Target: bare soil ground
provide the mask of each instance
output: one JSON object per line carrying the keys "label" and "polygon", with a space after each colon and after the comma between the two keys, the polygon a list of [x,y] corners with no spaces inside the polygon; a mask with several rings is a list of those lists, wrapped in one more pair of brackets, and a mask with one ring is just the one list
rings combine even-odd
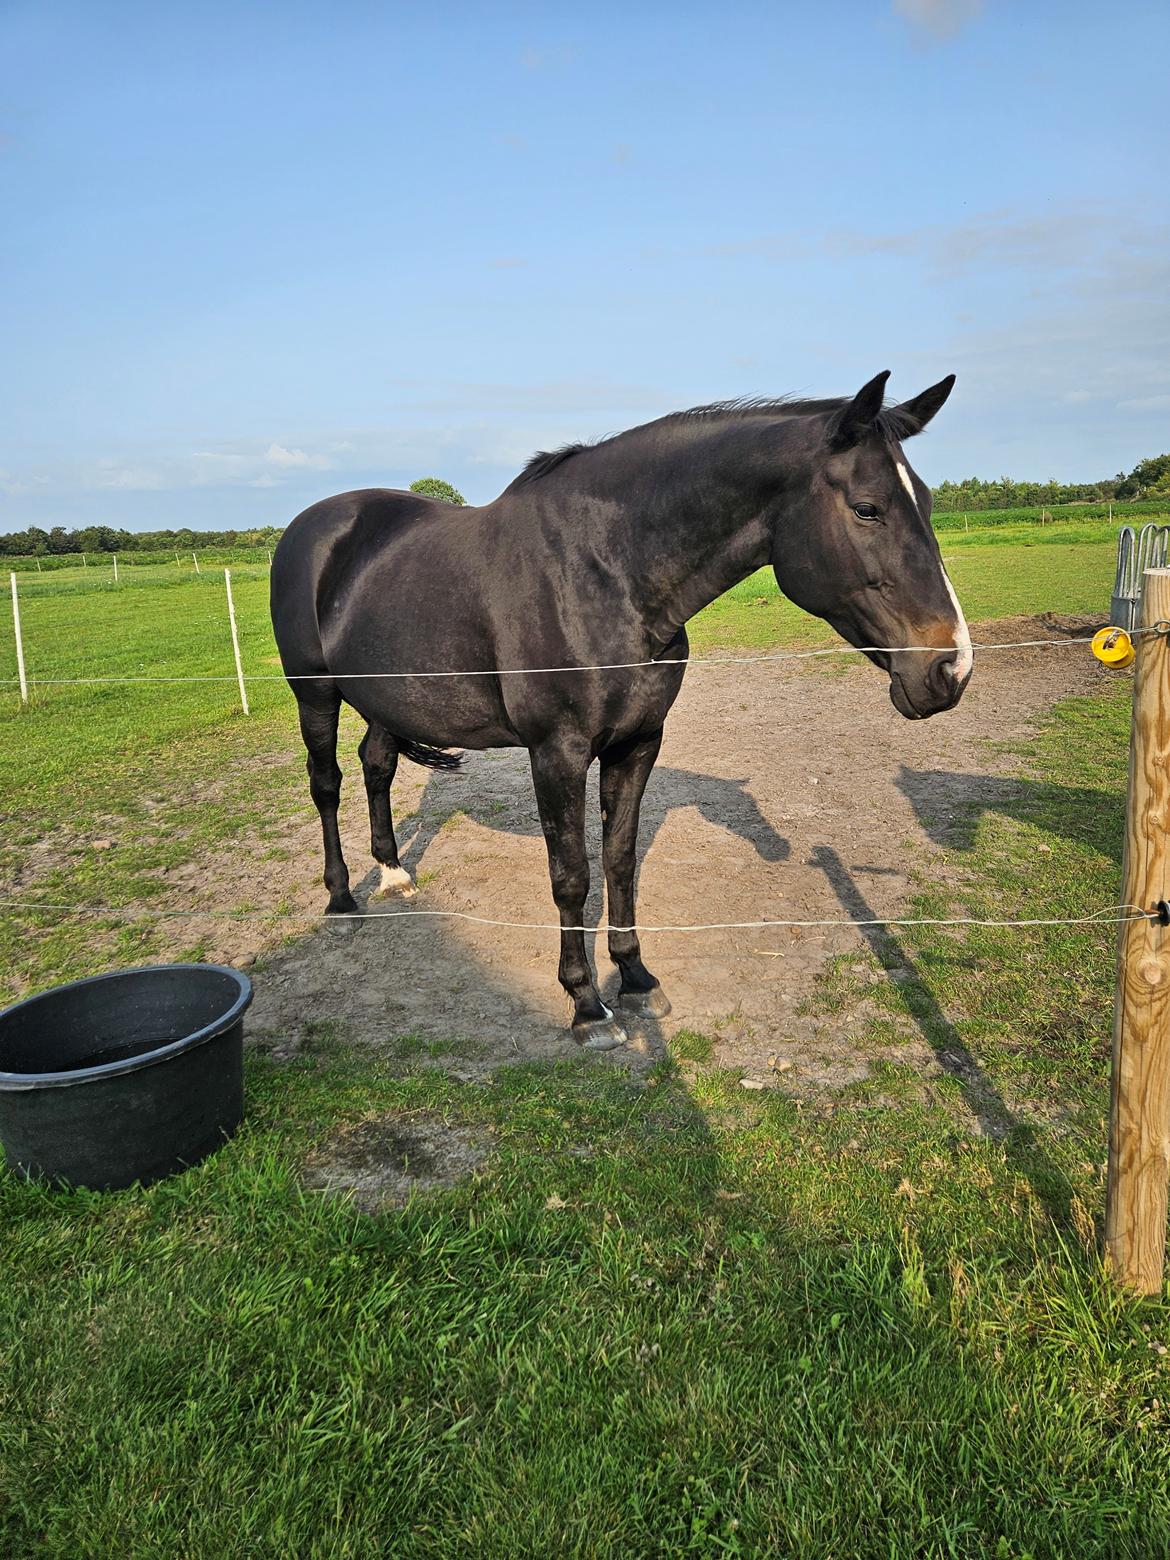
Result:
{"label": "bare soil ground", "polygon": [[[898,917],[916,871],[946,872],[961,846],[970,803],[996,807],[1011,791],[1018,760],[996,748],[1023,740],[1056,699],[1093,690],[1104,674],[1081,644],[983,654],[959,709],[926,722],[907,722],[892,709],[883,676],[872,666],[834,659],[690,669],[643,807],[639,923],[659,924]],[[556,981],[557,937],[553,931],[492,928],[454,920],[378,918],[348,936],[326,926],[282,943],[265,923],[221,925],[209,956],[244,964],[260,954],[248,1036],[276,1054],[292,1054],[327,1020],[349,1039],[398,1051],[407,1035],[418,1062],[476,1078],[518,1060],[571,1056],[567,1003]],[[827,959],[876,946],[875,934],[844,926],[646,934],[643,953],[674,1005],[664,1021],[627,1021],[629,1044],[593,1062],[644,1071],[681,1029],[714,1037],[713,1062],[761,1084],[801,1092],[841,1086],[866,1074],[869,1063],[851,1038],[849,1013],[825,1021],[802,1012]],[[461,774],[431,774],[403,764],[392,795],[403,863],[420,882],[417,897],[373,902],[370,910],[454,910],[511,922],[556,922],[525,752],[470,753]],[[308,912],[321,909],[319,829],[306,794],[304,818],[291,826],[285,861],[210,860],[188,886],[195,902],[239,903],[227,881],[254,883],[267,874],[275,900]],[[357,759],[344,759],[343,836],[359,903],[375,887]],[[1084,620],[1045,618],[981,624],[975,640],[1059,639],[1087,632]],[[908,1020],[904,1047],[882,1054],[932,1074],[947,1064]],[[594,879],[586,918],[595,923],[603,909],[595,766],[591,786],[589,847]],[[615,976],[598,938],[603,992],[612,996]],[[910,971],[893,968],[870,979],[907,979]]]}

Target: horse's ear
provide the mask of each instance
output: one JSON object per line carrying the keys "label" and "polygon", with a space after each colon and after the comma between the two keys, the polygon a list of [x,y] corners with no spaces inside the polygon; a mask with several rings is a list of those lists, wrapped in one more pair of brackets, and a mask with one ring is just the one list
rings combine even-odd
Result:
{"label": "horse's ear", "polygon": [[890,409],[886,414],[895,437],[901,440],[921,432],[947,400],[955,383],[955,375],[951,374],[913,399]]}
{"label": "horse's ear", "polygon": [[880,373],[870,380],[837,415],[830,429],[830,439],[834,448],[846,449],[860,442],[868,433],[882,409],[885,386],[890,374],[888,370]]}

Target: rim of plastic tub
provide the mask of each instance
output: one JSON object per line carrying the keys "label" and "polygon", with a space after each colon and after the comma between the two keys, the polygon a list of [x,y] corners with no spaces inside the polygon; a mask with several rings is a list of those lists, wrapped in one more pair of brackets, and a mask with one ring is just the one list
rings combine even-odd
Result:
{"label": "rim of plastic tub", "polygon": [[167,963],[112,971],[56,986],[0,1010],[0,1020],[21,1009],[30,1008],[68,991],[136,975],[197,970],[223,975],[235,982],[238,988],[237,996],[227,1011],[209,1024],[190,1034],[139,1055],[93,1066],[53,1072],[31,1073],[13,1073],[0,1070],[0,1093],[38,1088],[75,1086],[140,1070],[166,1061],[217,1037],[239,1020],[253,999],[253,987],[248,975],[231,967],[211,964]]}

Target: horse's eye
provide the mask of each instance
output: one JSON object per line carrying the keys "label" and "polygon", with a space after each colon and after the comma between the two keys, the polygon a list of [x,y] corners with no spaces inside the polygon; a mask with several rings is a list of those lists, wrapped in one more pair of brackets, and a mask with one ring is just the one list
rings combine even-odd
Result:
{"label": "horse's eye", "polygon": [[876,506],[870,503],[861,502],[853,506],[853,512],[861,519],[871,521],[879,520],[881,518],[880,513]]}

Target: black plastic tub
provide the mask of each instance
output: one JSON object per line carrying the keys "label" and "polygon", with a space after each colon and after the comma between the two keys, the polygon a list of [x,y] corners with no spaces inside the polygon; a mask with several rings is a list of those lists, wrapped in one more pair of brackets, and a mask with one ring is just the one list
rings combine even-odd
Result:
{"label": "black plastic tub", "polygon": [[0,1139],[10,1168],[25,1176],[64,1185],[109,1190],[155,1181],[199,1162],[235,1132],[243,1114],[242,1020],[252,998],[252,985],[244,974],[225,966],[177,964],[152,966],[108,974],[57,987],[0,1012]]}

